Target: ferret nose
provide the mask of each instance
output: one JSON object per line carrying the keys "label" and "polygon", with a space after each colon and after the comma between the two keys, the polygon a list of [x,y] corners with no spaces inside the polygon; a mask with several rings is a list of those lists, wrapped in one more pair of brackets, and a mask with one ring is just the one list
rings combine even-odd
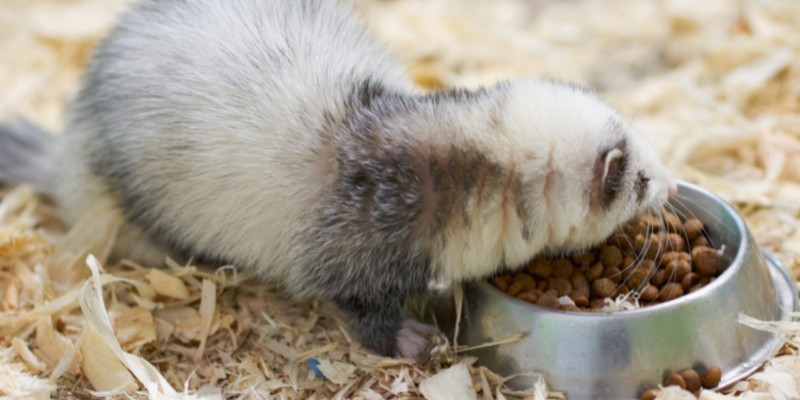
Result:
{"label": "ferret nose", "polygon": [[678,191],[677,183],[674,180],[670,185],[668,189],[668,197],[671,198],[677,195]]}

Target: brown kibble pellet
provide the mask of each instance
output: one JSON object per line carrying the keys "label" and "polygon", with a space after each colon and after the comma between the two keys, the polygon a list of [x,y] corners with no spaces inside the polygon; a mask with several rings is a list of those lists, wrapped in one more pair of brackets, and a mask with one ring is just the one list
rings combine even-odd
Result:
{"label": "brown kibble pellet", "polygon": [[[636,260],[635,258],[630,256],[626,256],[623,260],[621,267],[622,268],[627,268],[635,265],[636,264]],[[652,260],[642,259],[638,261],[640,265],[648,262],[652,262]]]}
{"label": "brown kibble pellet", "polygon": [[552,267],[552,276],[556,278],[569,278],[573,273],[575,269],[571,261],[567,259],[560,258],[560,259],[555,260],[551,263]]}
{"label": "brown kibble pellet", "polygon": [[518,299],[532,303],[536,303],[538,299],[539,295],[538,290],[531,290],[527,291],[524,291],[520,293],[516,296]]}
{"label": "brown kibble pellet", "polygon": [[568,295],[572,290],[572,286],[568,280],[564,278],[551,278],[548,284],[549,288],[557,292],[557,294],[559,297]]}
{"label": "brown kibble pellet", "polygon": [[678,298],[684,294],[683,290],[680,284],[672,282],[674,283],[669,283],[664,285],[661,289],[659,296],[659,300],[662,302],[666,302]]}
{"label": "brown kibble pellet", "polygon": [[641,400],[655,400],[660,392],[658,389],[648,389],[641,394],[640,399]]}
{"label": "brown kibble pellet", "polygon": [[617,288],[617,284],[608,278],[602,278],[595,280],[592,284],[592,292],[597,296],[603,298],[609,297],[614,294],[614,293]]}
{"label": "brown kibble pellet", "polygon": [[662,220],[656,215],[648,214],[644,214],[639,219],[639,224],[645,232],[649,226],[652,231],[659,231],[663,229]]}
{"label": "brown kibble pellet", "polygon": [[663,254],[660,261],[661,265],[666,265],[673,261],[683,260],[687,261],[691,261],[691,255],[685,252],[670,251]]}
{"label": "brown kibble pellet", "polygon": [[645,287],[640,293],[640,300],[649,302],[654,301],[658,298],[660,293],[658,287],[651,284]]}
{"label": "brown kibble pellet", "polygon": [[612,234],[606,242],[607,245],[612,245],[624,250],[628,248],[632,247],[632,240],[624,233],[620,232],[618,233]]}
{"label": "brown kibble pellet", "polygon": [[645,254],[645,258],[653,260],[656,256],[664,251],[664,246],[661,242],[660,235],[656,234],[651,234],[648,239],[648,243],[645,249],[644,248]]}
{"label": "brown kibble pellet", "polygon": [[532,289],[525,284],[521,282],[515,282],[517,281],[513,282],[512,283],[506,291],[506,293],[512,296],[516,296],[521,293],[528,290]]}
{"label": "brown kibble pellet", "polygon": [[657,254],[663,251],[661,248],[662,247],[659,241],[659,234],[651,234],[646,236],[643,234],[638,234],[635,238],[634,244],[635,246],[635,250],[640,254],[644,253],[645,258],[654,259]]}
{"label": "brown kibble pellet", "polygon": [[581,253],[579,253],[571,256],[571,259],[575,265],[579,268],[589,268],[593,264],[596,259],[596,253],[589,251]]}
{"label": "brown kibble pellet", "polygon": [[557,296],[554,295],[548,291],[539,296],[535,304],[545,307],[554,308],[560,308],[561,305],[559,301]]}
{"label": "brown kibble pellet", "polygon": [[570,279],[570,283],[572,287],[573,292],[577,292],[577,293],[587,297],[588,298],[590,294],[590,286],[589,282],[585,276],[577,274]]}
{"label": "brown kibble pellet", "polygon": [[561,310],[566,311],[573,311],[578,312],[582,311],[580,308],[575,305],[569,304],[562,304],[560,307]]}
{"label": "brown kibble pellet", "polygon": [[[657,264],[653,260],[643,259],[645,260],[641,260],[638,264],[638,268],[644,270],[650,277],[657,269]],[[634,265],[632,261],[629,265]]]}
{"label": "brown kibble pellet", "polygon": [[663,286],[666,282],[668,276],[667,271],[666,269],[658,269],[653,275],[650,281],[652,285],[654,285],[659,288],[663,287]]}
{"label": "brown kibble pellet", "polygon": [[687,274],[682,278],[680,283],[682,288],[685,293],[688,293],[694,285],[698,284],[700,280],[700,276],[693,272]]}
{"label": "brown kibble pellet", "polygon": [[692,257],[693,265],[698,274],[708,276],[715,275],[719,269],[719,253],[714,249],[706,247],[692,248]]}
{"label": "brown kibble pellet", "polygon": [[579,293],[574,292],[569,296],[578,307],[588,307],[590,304],[588,295],[583,295],[585,294]]}
{"label": "brown kibble pellet", "polygon": [[492,277],[491,281],[493,285],[502,291],[507,291],[507,290],[512,282],[512,276],[506,274],[502,274],[504,275],[499,275]]}
{"label": "brown kibble pellet", "polygon": [[590,308],[594,310],[599,310],[603,308],[605,304],[605,303],[604,299],[600,298],[594,298],[590,300]]}
{"label": "brown kibble pellet", "polygon": [[534,278],[527,274],[523,273],[518,273],[513,276],[512,282],[508,289],[508,293],[514,296],[523,291],[528,290],[532,290],[537,288],[537,283]]}
{"label": "brown kibble pellet", "polygon": [[537,284],[537,289],[543,292],[544,291],[548,289],[548,281],[546,280],[539,280]]}
{"label": "brown kibble pellet", "polygon": [[602,262],[604,266],[609,267],[620,267],[623,261],[623,256],[622,252],[618,247],[614,246],[606,246],[601,249],[600,255],[600,262]]}
{"label": "brown kibble pellet", "polygon": [[686,386],[686,390],[693,392],[698,392],[701,388],[701,378],[699,374],[693,369],[686,369],[679,372],[679,374],[683,379]]}
{"label": "brown kibble pellet", "polygon": [[688,239],[692,241],[697,238],[701,235],[704,229],[704,224],[700,220],[696,219],[690,219],[683,222],[684,231]]}
{"label": "brown kibble pellet", "polygon": [[632,273],[628,276],[626,284],[628,288],[637,289],[644,283],[648,276],[646,270],[640,267],[634,267]]}
{"label": "brown kibble pellet", "polygon": [[698,237],[692,241],[692,248],[707,247],[709,247],[709,243],[707,239],[703,236],[699,236],[701,237]]}
{"label": "brown kibble pellet", "polygon": [[683,378],[682,376],[677,373],[672,373],[666,378],[664,382],[664,386],[678,386],[682,389],[686,389],[687,388],[686,383]]}
{"label": "brown kibble pellet", "polygon": [[623,225],[623,233],[630,237],[634,237],[644,231],[645,226],[642,224],[640,219],[635,219],[628,222]]}
{"label": "brown kibble pellet", "polygon": [[613,267],[606,267],[603,271],[602,278],[608,278],[612,280],[613,282],[618,283],[622,280],[622,274],[619,268]]}
{"label": "brown kibble pellet", "polygon": [[646,238],[644,234],[640,233],[633,236],[633,241],[634,249],[638,252],[642,252],[645,247],[646,243]]}
{"label": "brown kibble pellet", "polygon": [[686,244],[684,239],[679,235],[675,233],[670,233],[665,236],[665,241],[664,245],[666,250],[673,251],[682,252],[686,250]]}
{"label": "brown kibble pellet", "polygon": [[531,276],[526,273],[522,272],[517,272],[519,273],[514,274],[512,280],[513,282],[517,282],[525,284],[527,286],[532,287],[536,285],[536,280]]}
{"label": "brown kibble pellet", "polygon": [[671,280],[680,282],[683,278],[685,276],[692,271],[692,266],[688,261],[680,259],[676,259],[678,260],[673,260],[664,266],[667,274],[667,278]]}
{"label": "brown kibble pellet", "polygon": [[669,232],[676,233],[682,232],[684,228],[683,224],[678,216],[671,212],[664,212],[663,215],[664,220],[664,224]]}
{"label": "brown kibble pellet", "polygon": [[710,366],[707,370],[703,376],[701,384],[702,384],[703,388],[712,389],[718,386],[720,382],[722,377],[722,373],[721,369],[717,366]]}
{"label": "brown kibble pellet", "polygon": [[543,258],[539,258],[534,260],[528,265],[528,269],[531,274],[536,277],[546,279],[550,277],[552,273],[552,267],[549,261]]}
{"label": "brown kibble pellet", "polygon": [[599,262],[592,265],[587,272],[586,275],[587,280],[592,281],[593,281],[601,277],[604,270],[604,267],[602,263]]}

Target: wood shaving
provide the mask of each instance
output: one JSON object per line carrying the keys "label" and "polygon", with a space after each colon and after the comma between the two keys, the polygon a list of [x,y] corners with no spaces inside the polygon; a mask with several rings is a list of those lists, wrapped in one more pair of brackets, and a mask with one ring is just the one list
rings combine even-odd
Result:
{"label": "wood shaving", "polygon": [[472,383],[470,375],[465,364],[457,364],[438,373],[424,380],[420,383],[420,391],[427,400],[468,400],[472,399],[477,400],[477,396],[472,388]]}
{"label": "wood shaving", "polygon": [[[499,376],[463,354],[464,347],[441,343],[433,347],[426,363],[387,359],[368,353],[353,341],[330,307],[314,302],[294,303],[274,288],[251,283],[228,266],[171,265],[161,271],[127,262],[105,265],[119,225],[109,204],[98,204],[89,217],[65,233],[52,207],[23,185],[0,195],[0,396],[37,399],[106,396],[127,398],[196,399],[240,398],[245,399],[422,398],[439,376],[459,375],[443,384],[448,391],[479,399],[564,398],[564,394],[548,391],[545,380],[525,391],[513,391],[506,386],[508,377]],[[539,1],[507,0],[354,0],[372,30],[397,54],[421,88],[488,85],[498,80],[529,76],[577,81],[597,89],[630,120],[633,127],[651,140],[676,177],[698,184],[724,197],[742,212],[757,242],[775,254],[797,279],[800,275],[800,34],[800,1],[678,0]],[[62,127],[64,103],[78,88],[79,78],[95,45],[132,0],[6,0],[0,6],[0,120],[24,116],[56,132]],[[800,389],[800,359],[797,325],[743,319],[745,323],[780,335],[788,344],[759,373],[722,393],[702,391],[701,399],[758,399],[795,397]],[[662,395],[680,399],[683,393],[665,391]],[[309,365],[323,365],[320,378]]]}

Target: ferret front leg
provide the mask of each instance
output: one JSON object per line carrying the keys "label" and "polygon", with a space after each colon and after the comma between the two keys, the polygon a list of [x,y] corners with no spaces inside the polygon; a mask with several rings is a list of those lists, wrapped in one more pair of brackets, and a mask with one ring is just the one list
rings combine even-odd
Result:
{"label": "ferret front leg", "polygon": [[340,310],[351,331],[364,347],[381,355],[391,357],[398,356],[398,336],[403,324],[402,317],[403,307],[405,299],[399,299],[388,294],[376,298],[351,296],[334,298],[333,302]]}

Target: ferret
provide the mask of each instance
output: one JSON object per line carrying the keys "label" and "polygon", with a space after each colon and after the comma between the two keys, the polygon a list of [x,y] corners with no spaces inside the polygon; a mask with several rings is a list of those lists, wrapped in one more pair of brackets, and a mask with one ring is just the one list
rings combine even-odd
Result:
{"label": "ferret", "polygon": [[0,178],[8,184],[29,182],[56,199],[68,223],[74,223],[95,204],[106,203],[125,219],[114,254],[147,263],[161,263],[171,253],[245,268],[267,281],[281,282],[289,295],[321,299],[335,305],[362,346],[384,356],[413,357],[420,351],[424,326],[404,318],[404,306],[408,298],[424,293],[431,281],[456,282],[485,278],[502,269],[518,268],[540,253],[577,251],[596,245],[633,216],[663,204],[677,187],[652,147],[594,92],[574,84],[532,79],[506,81],[475,90],[418,91],[399,62],[370,35],[347,2],[331,0],[143,0],[121,16],[115,29],[98,45],[75,98],[68,104],[65,132],[54,136],[31,127],[4,128],[0,137]]}

